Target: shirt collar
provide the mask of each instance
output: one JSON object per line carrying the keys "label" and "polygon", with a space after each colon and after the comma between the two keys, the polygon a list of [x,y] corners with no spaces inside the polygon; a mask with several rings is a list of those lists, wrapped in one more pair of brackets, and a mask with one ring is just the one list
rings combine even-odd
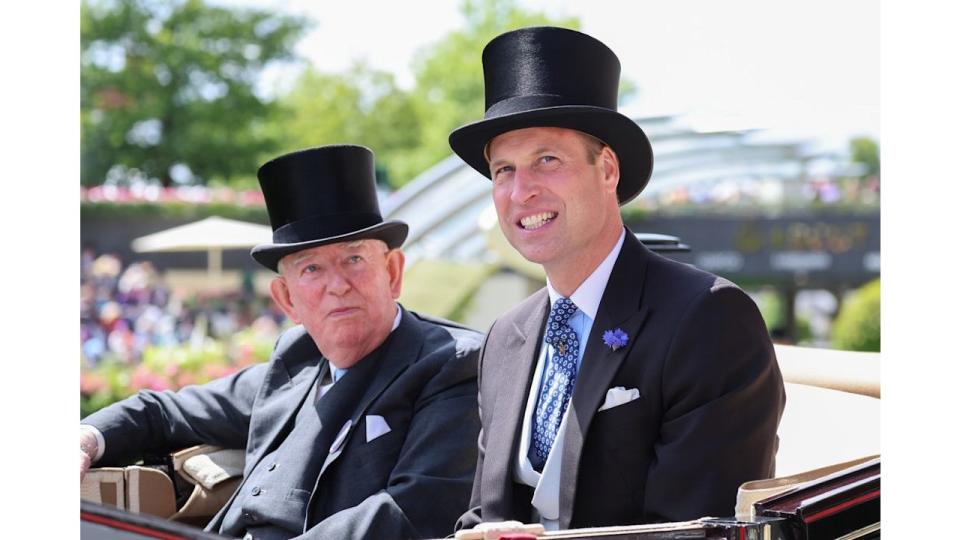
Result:
{"label": "shirt collar", "polygon": [[401,321],[402,315],[402,310],[398,304],[395,304],[396,308],[397,308],[397,312],[395,316],[391,330],[391,332],[397,329]]}
{"label": "shirt collar", "polygon": [[[618,240],[606,257],[570,296],[570,300],[586,315],[592,320],[596,320],[596,315],[605,289],[614,265],[624,242],[626,229],[622,229]],[[552,287],[547,277],[547,288],[551,306],[562,296]]]}

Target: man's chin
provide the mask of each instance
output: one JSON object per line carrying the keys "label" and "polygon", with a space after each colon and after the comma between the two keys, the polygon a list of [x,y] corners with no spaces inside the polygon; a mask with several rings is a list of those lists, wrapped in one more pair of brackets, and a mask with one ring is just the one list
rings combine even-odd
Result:
{"label": "man's chin", "polygon": [[326,341],[320,345],[321,353],[340,367],[350,367],[364,356],[366,347],[368,343],[361,339],[351,338],[343,338]]}
{"label": "man's chin", "polygon": [[509,241],[515,251],[528,261],[535,264],[544,264],[552,259],[550,252],[541,245],[532,245],[528,243],[520,241]]}

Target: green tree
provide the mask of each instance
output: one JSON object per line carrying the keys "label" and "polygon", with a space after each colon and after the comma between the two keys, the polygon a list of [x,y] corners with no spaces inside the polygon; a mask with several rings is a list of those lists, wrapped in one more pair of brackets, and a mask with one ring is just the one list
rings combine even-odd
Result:
{"label": "green tree", "polygon": [[281,97],[284,113],[271,129],[283,143],[283,147],[291,149],[343,142],[359,143],[372,148],[377,158],[379,179],[388,181],[393,187],[399,187],[450,154],[447,138],[453,128],[482,117],[484,104],[481,52],[487,42],[500,33],[525,26],[547,24],[578,28],[580,22],[575,18],[554,18],[521,10],[515,0],[464,0],[461,5],[464,27],[419,50],[414,61],[415,87],[409,90],[398,88],[392,75],[358,63],[343,74],[322,73],[309,68],[302,74],[289,92]]}
{"label": "green tree", "polygon": [[839,349],[880,352],[881,330],[880,300],[881,292],[880,280],[879,278],[864,285],[851,294],[844,302],[834,323],[832,340],[833,346]]}
{"label": "green tree", "polygon": [[283,117],[273,126],[282,148],[286,150],[341,143],[364,144],[376,154],[379,182],[392,183],[398,180],[390,165],[400,156],[417,148],[420,143],[420,119],[416,114],[408,94],[396,86],[393,74],[372,69],[359,62],[344,74],[330,74],[308,69],[301,74],[289,92],[282,97]]}
{"label": "green tree", "polygon": [[484,47],[492,38],[504,32],[526,26],[549,25],[579,29],[580,23],[577,17],[552,17],[542,13],[527,11],[519,7],[515,0],[462,0],[461,11],[465,24],[463,29],[452,32],[437,42],[423,47],[419,50],[414,62],[415,87],[411,93],[416,113],[420,120],[420,144],[415,150],[397,157],[390,165],[404,183],[450,154],[448,140],[449,132],[461,125],[481,119],[484,111],[484,93],[481,55]]}
{"label": "green tree", "polygon": [[[360,143],[371,148],[377,157],[379,179],[398,188],[451,153],[447,136],[456,127],[481,118],[484,111],[484,92],[481,56],[484,46],[494,37],[509,30],[533,25],[553,25],[576,29],[581,25],[576,17],[557,18],[521,9],[515,0],[463,0],[461,7],[464,25],[435,42],[421,47],[412,65],[416,83],[410,91],[398,87],[393,76],[360,63],[343,73],[323,73],[313,69],[305,70],[290,90],[280,98],[283,111],[268,131],[281,142],[281,147],[288,150],[340,142]],[[628,80],[621,83],[621,99],[631,94],[635,88]]]}
{"label": "green tree", "polygon": [[81,3],[81,182],[86,185],[100,184],[109,179],[139,177],[171,185],[174,180],[198,183],[250,175],[264,155],[277,146],[264,125],[274,111],[274,104],[258,95],[254,87],[263,68],[272,62],[293,59],[292,48],[307,25],[304,20],[262,10],[225,8],[205,5],[202,0],[141,0],[87,1]]}
{"label": "green tree", "polygon": [[880,175],[880,165],[879,148],[878,144],[874,139],[867,137],[855,137],[850,140],[849,145],[849,149],[852,162],[863,164],[865,168],[864,176]]}

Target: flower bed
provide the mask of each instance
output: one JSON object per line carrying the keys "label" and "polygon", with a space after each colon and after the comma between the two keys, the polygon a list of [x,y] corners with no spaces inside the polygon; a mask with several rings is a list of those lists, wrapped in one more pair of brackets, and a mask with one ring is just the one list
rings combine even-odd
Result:
{"label": "flower bed", "polygon": [[276,333],[256,328],[251,328],[238,332],[226,340],[205,339],[201,344],[185,344],[173,346],[149,346],[144,349],[142,362],[135,364],[127,364],[116,358],[106,358],[93,367],[83,365],[81,369],[80,390],[81,419],[103,407],[132,395],[141,389],[158,391],[177,390],[190,384],[202,384],[233,373],[250,365],[268,360],[277,336]]}

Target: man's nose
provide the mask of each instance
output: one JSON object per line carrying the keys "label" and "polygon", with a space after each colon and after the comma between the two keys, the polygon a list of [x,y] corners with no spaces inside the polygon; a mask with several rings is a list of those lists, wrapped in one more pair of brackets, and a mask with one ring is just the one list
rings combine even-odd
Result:
{"label": "man's nose", "polygon": [[347,293],[351,288],[350,282],[345,274],[342,270],[338,269],[330,273],[326,289],[328,292],[337,296],[341,296]]}
{"label": "man's nose", "polygon": [[540,182],[529,168],[517,167],[514,173],[513,188],[511,195],[512,202],[522,204],[528,202],[540,193]]}

